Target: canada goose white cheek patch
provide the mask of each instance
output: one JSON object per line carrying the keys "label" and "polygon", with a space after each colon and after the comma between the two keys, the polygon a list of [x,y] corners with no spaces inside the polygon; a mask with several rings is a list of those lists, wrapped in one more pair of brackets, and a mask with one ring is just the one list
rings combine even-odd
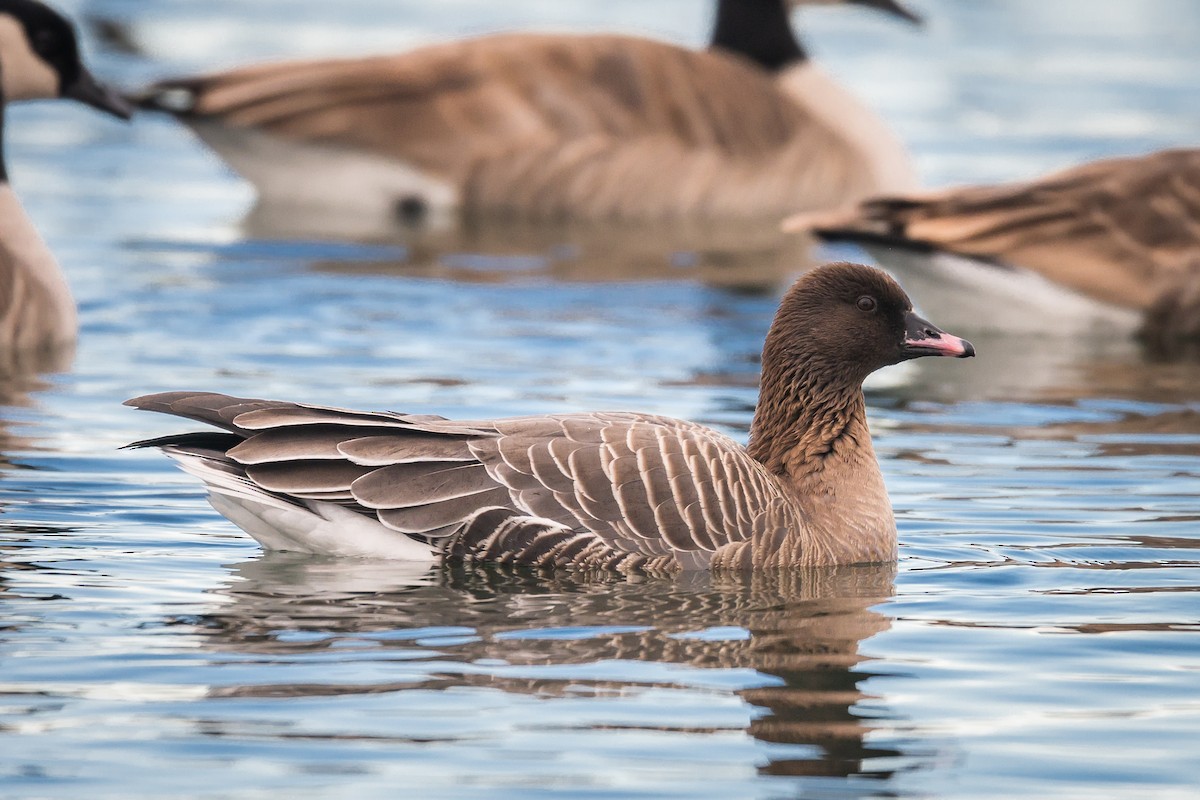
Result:
{"label": "canada goose white cheek patch", "polygon": [[3,55],[3,62],[0,66],[0,79],[6,101],[53,98],[60,95],[60,81],[57,72],[32,50],[25,33],[25,28],[9,14],[0,14],[0,51]]}

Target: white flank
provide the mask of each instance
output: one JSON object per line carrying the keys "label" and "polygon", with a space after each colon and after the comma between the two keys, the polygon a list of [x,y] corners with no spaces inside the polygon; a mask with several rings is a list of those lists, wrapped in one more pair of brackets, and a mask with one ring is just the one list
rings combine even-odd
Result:
{"label": "white flank", "polygon": [[386,527],[376,519],[327,502],[297,500],[292,503],[262,491],[246,479],[223,467],[220,462],[167,447],[163,450],[178,462],[185,471],[203,481],[209,492],[208,499],[216,510],[259,542],[265,549],[298,552],[316,555],[432,562],[439,557],[434,548]]}
{"label": "white flank", "polygon": [[291,141],[250,129],[229,127],[217,122],[189,120],[184,120],[234,171],[253,184],[263,202],[301,207],[334,208],[346,215],[369,215],[380,220],[397,220],[397,204],[403,200],[415,201],[422,205],[427,216],[441,216],[458,207],[457,190],[450,184],[400,162],[369,154],[325,145],[314,145]]}
{"label": "white flank", "polygon": [[937,251],[928,253],[896,247],[861,243],[862,247],[883,267],[893,272],[913,298],[918,298],[923,313],[947,330],[1019,332],[1041,335],[1071,335],[1092,331],[1128,335],[1136,330],[1141,320],[1140,312],[1103,303],[1052,282],[1031,270],[1001,266],[960,255]]}

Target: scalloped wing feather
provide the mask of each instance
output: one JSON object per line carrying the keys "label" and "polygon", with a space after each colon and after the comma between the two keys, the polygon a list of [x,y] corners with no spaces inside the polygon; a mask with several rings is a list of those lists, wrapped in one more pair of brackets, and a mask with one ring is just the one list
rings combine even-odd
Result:
{"label": "scalloped wing feather", "polygon": [[378,414],[217,396],[173,393],[134,400],[138,406],[207,420],[247,438],[221,453],[236,437],[228,434],[184,435],[152,441],[183,460],[214,490],[254,501],[304,507],[311,501],[338,504],[375,519],[390,530],[423,538],[452,537],[451,552],[461,553],[475,541],[480,559],[499,552],[504,560],[530,558],[530,563],[557,562],[571,553],[587,553],[589,563],[704,568],[715,553],[746,541],[761,527],[802,529],[801,514],[779,484],[733,440],[695,423],[641,414],[605,413],[514,418],[485,423]]}

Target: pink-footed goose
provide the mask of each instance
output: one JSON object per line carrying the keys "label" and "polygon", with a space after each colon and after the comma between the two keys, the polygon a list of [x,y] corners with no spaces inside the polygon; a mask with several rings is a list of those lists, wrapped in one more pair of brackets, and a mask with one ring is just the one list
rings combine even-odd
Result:
{"label": "pink-footed goose", "polygon": [[549,218],[777,217],[798,209],[841,207],[875,193],[913,189],[916,180],[906,151],[883,121],[811,63],[792,31],[788,15],[791,5],[849,3],[878,8],[915,22],[918,18],[893,0],[720,0],[710,47],[702,52],[648,39],[622,35],[500,34],[425,47],[399,55],[261,64],[209,75],[165,80],[139,96],[142,106],[175,114],[270,202],[358,210],[374,216],[414,219],[455,210]]}
{"label": "pink-footed goose", "polygon": [[1004,309],[1003,327],[1021,326],[1017,317],[1024,308],[1040,332],[1071,324],[1111,331],[1140,329],[1141,337],[1158,344],[1200,337],[1200,149],[1179,149],[1092,162],[1031,181],[995,186],[970,186],[912,195],[880,196],[850,211],[799,214],[784,223],[786,229],[812,230],[825,239],[857,242],[915,286],[923,274],[942,287],[961,285],[956,304],[977,323],[990,306]]}
{"label": "pink-footed goose", "polygon": [[73,342],[77,332],[76,308],[64,275],[10,186],[2,142],[7,102],[44,98],[70,98],[127,120],[133,110],[125,100],[95,80],[81,62],[72,23],[48,7],[33,0],[0,0],[0,355],[4,363],[19,362],[29,355]]}
{"label": "pink-footed goose", "polygon": [[194,392],[169,392],[134,398],[126,404],[196,420],[224,429],[166,436],[130,445],[160,448],[206,484],[213,506],[267,548],[329,555],[424,560],[448,557],[513,564],[619,570],[740,569],[890,561],[897,555],[894,518],[869,435],[861,384],[867,375],[884,366],[922,356],[971,357],[974,347],[917,316],[903,290],[882,271],[860,265],[837,262],[802,275],[783,298],[764,345],[760,396],[747,447],[700,424],[646,414],[623,412],[568,413],[481,421],[455,421],[436,416],[358,411]]}

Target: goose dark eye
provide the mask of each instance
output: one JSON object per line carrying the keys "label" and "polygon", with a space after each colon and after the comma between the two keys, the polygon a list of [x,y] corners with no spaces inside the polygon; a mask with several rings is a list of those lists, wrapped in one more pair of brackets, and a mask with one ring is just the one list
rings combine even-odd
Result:
{"label": "goose dark eye", "polygon": [[873,297],[864,295],[858,298],[856,305],[859,310],[869,313],[875,311],[877,307],[877,301]]}

